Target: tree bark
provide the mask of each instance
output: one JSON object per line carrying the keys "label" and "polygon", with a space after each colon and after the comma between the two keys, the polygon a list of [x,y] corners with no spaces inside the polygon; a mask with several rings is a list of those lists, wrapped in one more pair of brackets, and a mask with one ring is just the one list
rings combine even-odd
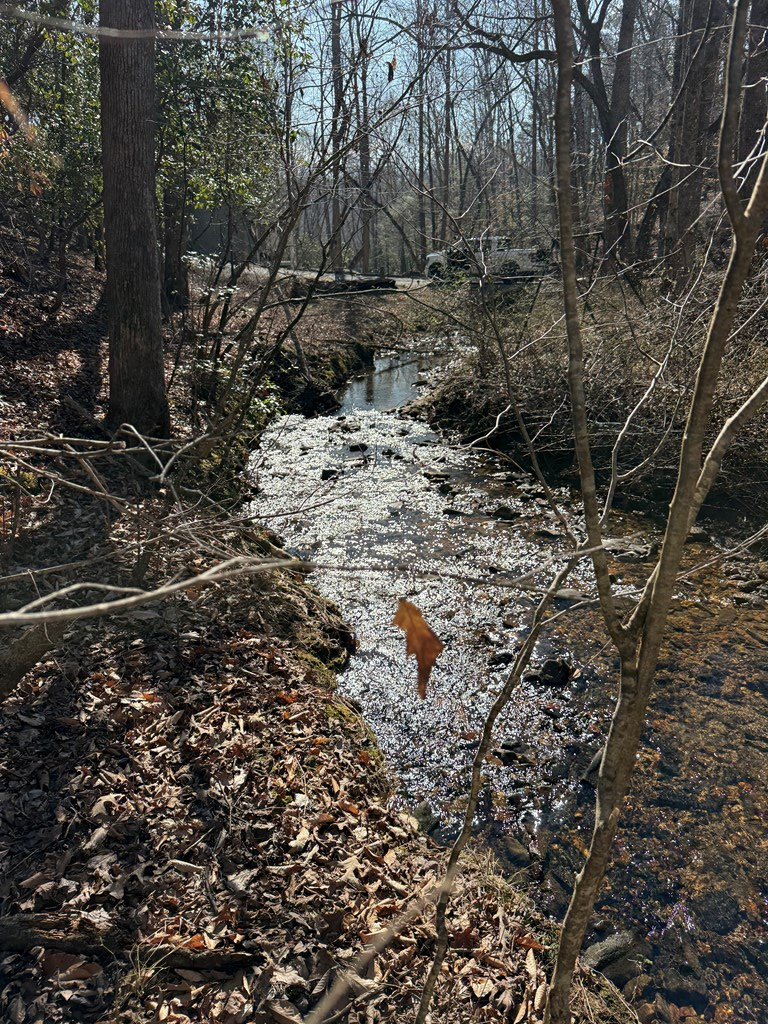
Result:
{"label": "tree bark", "polygon": [[[712,143],[709,130],[717,92],[720,67],[721,33],[713,32],[705,44],[701,56],[701,63],[688,78],[673,120],[669,159],[673,167],[666,218],[664,249],[669,264],[679,279],[686,279],[694,262],[696,243],[695,226],[700,215],[706,165],[711,163]],[[685,78],[703,32],[724,23],[725,7],[721,0],[684,0],[681,10],[680,34],[683,39],[680,59],[676,61],[676,75],[680,79],[673,83],[673,91]]]}
{"label": "tree bark", "polygon": [[[768,118],[768,98],[767,94],[768,70],[768,0],[752,0],[748,33],[748,53],[745,78],[745,90],[741,115],[738,160],[742,161],[759,154],[765,149],[766,122]],[[755,160],[744,172],[744,177],[749,181],[754,181],[761,161]]]}
{"label": "tree bark", "polygon": [[[101,86],[101,124],[107,276],[106,290],[109,330],[109,378],[110,392],[107,422],[114,427],[129,421],[144,435],[168,437],[170,426],[165,388],[161,324],[160,275],[155,208],[154,126],[156,117],[154,37],[101,37],[99,55]],[[154,9],[151,0],[100,0],[100,24],[104,27],[154,32]]]}
{"label": "tree bark", "polygon": [[341,199],[342,177],[342,160],[341,153],[344,131],[344,98],[341,47],[341,20],[342,6],[340,0],[331,0],[331,34],[333,113],[331,128],[332,166],[331,238],[330,253],[330,261],[334,272],[338,275],[343,269],[342,210]]}
{"label": "tree bark", "polygon": [[576,77],[595,104],[606,153],[606,166],[603,187],[604,234],[604,252],[611,258],[619,256],[629,259],[632,254],[632,238],[629,220],[629,195],[624,164],[629,110],[632,60],[632,44],[639,0],[623,0],[619,37],[619,48],[610,95],[603,73],[602,22],[593,20],[586,0],[577,0],[581,25],[590,53],[590,78],[579,72]]}

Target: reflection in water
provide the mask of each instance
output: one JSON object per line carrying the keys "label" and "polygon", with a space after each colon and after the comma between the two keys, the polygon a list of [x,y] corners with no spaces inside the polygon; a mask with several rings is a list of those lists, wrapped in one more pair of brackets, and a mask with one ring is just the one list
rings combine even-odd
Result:
{"label": "reflection in water", "polygon": [[[552,536],[556,525],[535,485],[509,474],[487,456],[452,448],[423,425],[380,410],[410,400],[420,366],[384,363],[349,387],[339,418],[284,417],[268,430],[252,465],[261,490],[254,511],[268,521],[277,512],[286,543],[321,566],[313,578],[356,629],[360,645],[339,685],[359,701],[401,783],[401,797],[413,804],[427,799],[440,822],[432,835],[447,841],[454,831],[481,722],[504,677],[506,663],[526,629],[536,594],[504,583],[530,572],[539,586],[550,577],[563,542]],[[632,924],[651,937],[658,966],[650,969],[657,987],[683,1006],[684,996],[664,987],[665,970],[680,963],[681,928],[697,951],[686,978],[720,1008],[718,1019],[739,1022],[768,1020],[768,959],[764,942],[768,889],[766,698],[768,694],[768,612],[735,606],[715,567],[681,586],[637,774],[600,911],[607,930]],[[556,620],[539,646],[537,658],[568,655],[578,671],[569,685],[557,688],[522,682],[499,725],[496,741],[499,756],[487,765],[481,831],[515,870],[528,865],[528,877],[539,882],[553,909],[560,913],[587,839],[594,793],[580,778],[603,741],[611,708],[615,663],[596,611],[587,607]],[[400,595],[415,602],[445,644],[424,702],[416,694],[415,665],[406,658],[402,633],[390,624]],[[617,561],[612,567],[627,595],[637,591],[649,567]],[[616,534],[650,533],[650,526],[637,517],[616,515]],[[702,544],[686,548],[688,564],[715,553]],[[592,580],[585,568],[568,585],[588,591]],[[563,513],[571,514],[569,494],[558,493]]]}
{"label": "reflection in water", "polygon": [[404,359],[394,356],[376,358],[374,365],[366,369],[365,373],[351,381],[344,393],[339,413],[344,414],[365,409],[394,410],[405,404],[415,396],[415,384],[422,370],[428,367],[429,363],[426,357]]}

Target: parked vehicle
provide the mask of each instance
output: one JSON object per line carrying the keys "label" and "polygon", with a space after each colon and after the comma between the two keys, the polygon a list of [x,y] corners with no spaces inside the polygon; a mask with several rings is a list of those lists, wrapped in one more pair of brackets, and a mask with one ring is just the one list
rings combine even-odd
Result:
{"label": "parked vehicle", "polygon": [[559,273],[559,265],[556,260],[556,243],[550,248],[541,247],[523,248],[515,247],[511,239],[504,236],[485,236],[460,240],[444,251],[427,254],[424,274],[432,280],[446,280],[461,274],[469,276],[492,277],[498,279],[538,280]]}

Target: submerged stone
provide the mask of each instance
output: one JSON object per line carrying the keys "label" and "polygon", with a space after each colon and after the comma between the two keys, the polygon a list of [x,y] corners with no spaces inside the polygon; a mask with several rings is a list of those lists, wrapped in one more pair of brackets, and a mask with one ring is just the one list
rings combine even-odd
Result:
{"label": "submerged stone", "polygon": [[565,686],[569,680],[572,673],[571,665],[563,659],[548,659],[544,664],[539,674],[541,683],[546,685],[555,686]]}
{"label": "submerged stone", "polygon": [[508,836],[503,840],[502,853],[504,858],[510,866],[517,870],[522,870],[528,867],[531,863],[532,859],[528,849],[514,837]]}
{"label": "submerged stone", "polygon": [[517,520],[520,515],[507,505],[500,505],[491,513],[492,517],[501,521],[509,522]]}

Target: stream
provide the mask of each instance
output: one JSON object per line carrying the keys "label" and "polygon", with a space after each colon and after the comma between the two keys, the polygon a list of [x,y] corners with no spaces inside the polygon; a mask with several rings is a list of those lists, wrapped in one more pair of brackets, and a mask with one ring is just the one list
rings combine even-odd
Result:
{"label": "stream", "polygon": [[[428,363],[385,358],[348,386],[336,416],[280,418],[266,432],[249,470],[259,491],[253,511],[281,533],[287,548],[318,565],[311,579],[356,630],[359,648],[339,680],[340,689],[360,706],[399,782],[397,797],[438,843],[448,844],[456,834],[481,725],[526,631],[539,593],[562,564],[567,543],[535,479],[494,455],[458,446],[397,409],[416,396]],[[722,568],[719,545],[701,533],[686,547],[685,570],[673,609],[642,749],[606,883],[599,898],[590,943],[627,929],[638,936],[633,955],[603,968],[642,1012],[643,1021],[768,1022],[768,735],[768,565],[746,555]],[[589,841],[594,793],[590,764],[604,742],[614,697],[616,660],[593,602],[593,578],[586,562],[571,575],[531,660],[534,670],[548,659],[563,659],[573,668],[569,678],[524,678],[499,722],[476,823],[477,836],[494,850],[501,864],[552,916],[561,917]],[[629,601],[647,577],[657,527],[637,514],[617,512],[612,518],[612,566],[620,598]],[[444,644],[423,702],[417,694],[415,662],[405,656],[404,634],[391,623],[400,596],[415,603]],[[563,516],[578,526],[579,503],[562,487],[554,491]]]}

